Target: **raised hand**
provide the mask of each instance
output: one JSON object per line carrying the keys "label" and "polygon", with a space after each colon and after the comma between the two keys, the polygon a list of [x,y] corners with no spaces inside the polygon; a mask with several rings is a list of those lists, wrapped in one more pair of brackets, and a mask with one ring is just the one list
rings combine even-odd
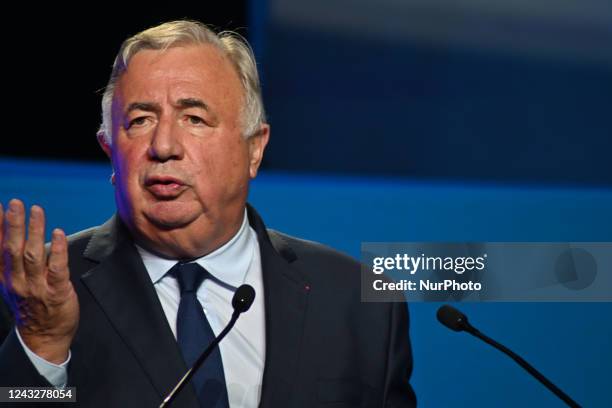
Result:
{"label": "raised hand", "polygon": [[0,204],[0,246],[2,250],[2,258],[0,262],[0,283],[3,294],[13,311],[18,331],[26,345],[35,353],[46,360],[59,365],[67,359],[70,346],[78,325],[79,317],[79,306],[77,296],[69,277],[67,238],[61,229],[54,229],[49,252],[45,253],[44,241],[45,231],[45,217],[43,209],[38,206],[31,206],[26,238],[25,208],[21,201],[15,199],[10,202],[5,214]]}

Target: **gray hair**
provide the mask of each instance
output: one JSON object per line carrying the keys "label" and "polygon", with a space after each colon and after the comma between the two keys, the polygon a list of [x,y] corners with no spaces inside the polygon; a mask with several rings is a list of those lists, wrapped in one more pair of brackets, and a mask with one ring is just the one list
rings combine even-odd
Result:
{"label": "gray hair", "polygon": [[165,50],[174,46],[197,44],[208,44],[216,46],[231,62],[236,70],[244,89],[244,96],[241,110],[243,134],[245,139],[257,133],[261,125],[266,122],[265,113],[262,100],[260,83],[253,51],[243,37],[236,33],[228,31],[224,31],[217,34],[200,22],[184,20],[179,20],[165,23],[148,29],[133,36],[124,41],[114,62],[111,76],[103,94],[102,103],[102,123],[98,134],[102,134],[107,144],[112,145],[112,101],[117,80],[126,70],[130,60],[136,53],[142,50]]}

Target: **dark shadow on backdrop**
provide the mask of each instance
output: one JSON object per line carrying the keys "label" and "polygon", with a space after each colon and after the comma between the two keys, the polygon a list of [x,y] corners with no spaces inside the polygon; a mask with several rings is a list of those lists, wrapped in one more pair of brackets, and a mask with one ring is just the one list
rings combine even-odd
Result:
{"label": "dark shadow on backdrop", "polygon": [[185,18],[199,20],[219,30],[232,29],[248,37],[246,0],[227,2],[182,2],[176,6],[154,6],[150,3],[127,7],[98,2],[62,8],[58,5],[29,7],[19,6],[4,11],[2,19],[9,24],[4,25],[5,46],[4,65],[9,70],[4,79],[4,98],[10,104],[3,117],[5,132],[0,143],[0,156],[107,161],[106,157],[98,146],[95,135],[100,123],[100,106],[102,91],[110,75],[113,61],[123,40],[139,31],[166,21]]}

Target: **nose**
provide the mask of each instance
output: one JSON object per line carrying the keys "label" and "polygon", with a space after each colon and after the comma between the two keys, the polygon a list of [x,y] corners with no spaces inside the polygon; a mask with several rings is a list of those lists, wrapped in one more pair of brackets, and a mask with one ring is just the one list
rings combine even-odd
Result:
{"label": "nose", "polygon": [[172,121],[161,117],[153,133],[148,151],[149,157],[153,160],[164,162],[170,160],[178,160],[182,159],[184,151],[180,130]]}

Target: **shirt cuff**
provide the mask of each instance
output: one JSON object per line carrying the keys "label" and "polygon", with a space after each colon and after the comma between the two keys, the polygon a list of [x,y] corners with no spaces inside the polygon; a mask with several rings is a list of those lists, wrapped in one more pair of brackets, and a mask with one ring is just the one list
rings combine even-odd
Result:
{"label": "shirt cuff", "polygon": [[26,354],[39,373],[41,375],[56,388],[64,388],[67,383],[67,366],[71,358],[71,354],[70,350],[66,361],[58,365],[50,362],[35,354],[25,343],[21,337],[19,332],[16,327],[15,329],[17,336]]}

